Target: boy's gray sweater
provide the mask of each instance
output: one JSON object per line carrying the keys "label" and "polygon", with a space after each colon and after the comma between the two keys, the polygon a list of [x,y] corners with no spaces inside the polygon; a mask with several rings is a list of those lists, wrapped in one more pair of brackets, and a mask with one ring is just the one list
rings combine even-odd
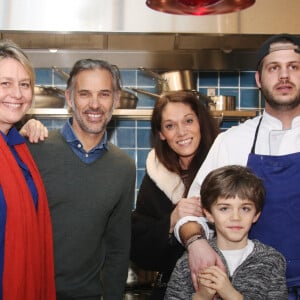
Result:
{"label": "boy's gray sweater", "polygon": [[[286,270],[286,263],[284,257],[275,249],[262,243],[257,240],[253,240],[254,244],[254,248],[252,252],[240,266],[235,271],[231,279],[232,284],[243,296],[245,300],[283,300],[288,299],[285,274]],[[188,255],[186,251],[178,261],[170,279],[165,296],[164,300],[187,300],[192,299],[192,294],[196,292],[193,287],[188,260]],[[222,259],[228,271],[228,267],[224,257],[216,245],[216,240],[214,239],[209,242]]]}

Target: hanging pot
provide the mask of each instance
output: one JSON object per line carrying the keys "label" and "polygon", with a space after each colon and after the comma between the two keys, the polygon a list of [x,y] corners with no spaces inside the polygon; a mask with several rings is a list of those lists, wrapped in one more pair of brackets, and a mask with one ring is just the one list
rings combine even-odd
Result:
{"label": "hanging pot", "polygon": [[177,91],[190,90],[195,91],[197,90],[196,83],[196,79],[191,70],[184,70],[170,71],[159,74],[152,71],[143,67],[140,67],[139,69],[149,75],[155,79],[156,79],[158,92],[161,93],[172,91]]}
{"label": "hanging pot", "polygon": [[39,86],[35,86],[34,89],[33,107],[36,108],[61,108],[65,107],[65,97],[64,90],[54,87]]}
{"label": "hanging pot", "polygon": [[119,104],[116,108],[123,109],[135,109],[137,105],[138,99],[138,98],[135,94],[125,90],[122,90],[120,99]]}
{"label": "hanging pot", "polygon": [[[214,105],[214,103],[211,99],[210,97],[204,95],[197,91],[191,91],[189,92],[193,92],[202,103],[205,107],[209,108],[209,105]],[[162,95],[161,93],[161,95],[154,93],[153,93],[143,90],[135,88],[131,88],[131,90],[132,90],[139,93],[147,95],[154,98],[159,99]]]}
{"label": "hanging pot", "polygon": [[211,101],[209,104],[209,109],[213,111],[231,111],[236,109],[236,97],[234,96],[227,96],[222,95],[218,96],[212,96],[210,97]]}

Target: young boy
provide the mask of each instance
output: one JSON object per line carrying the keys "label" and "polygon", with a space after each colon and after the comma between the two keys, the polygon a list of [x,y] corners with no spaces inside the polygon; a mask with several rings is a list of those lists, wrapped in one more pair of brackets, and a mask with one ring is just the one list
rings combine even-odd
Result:
{"label": "young boy", "polygon": [[203,210],[209,222],[215,226],[216,236],[208,242],[222,258],[227,270],[227,274],[216,266],[209,267],[201,272],[198,276],[199,289],[196,293],[193,286],[189,268],[187,252],[179,259],[169,281],[165,297],[166,300],[209,300],[213,299],[234,300],[258,300],[263,299],[282,300],[287,299],[287,291],[285,274],[286,270],[286,263],[284,257],[273,248],[261,243],[257,240],[248,240],[248,234],[252,224],[256,222],[262,210],[265,194],[264,186],[261,180],[245,167],[234,165],[220,168],[213,171],[208,174],[202,185],[200,193]]}

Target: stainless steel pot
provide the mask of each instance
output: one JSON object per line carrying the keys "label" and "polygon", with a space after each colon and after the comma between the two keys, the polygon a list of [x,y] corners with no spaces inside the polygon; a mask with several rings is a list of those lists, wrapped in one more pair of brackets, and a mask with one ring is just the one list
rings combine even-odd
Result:
{"label": "stainless steel pot", "polygon": [[64,91],[55,87],[38,86],[34,86],[34,98],[33,107],[36,108],[61,108],[65,107],[65,98]]}
{"label": "stainless steel pot", "polygon": [[116,108],[123,109],[135,109],[137,105],[138,99],[138,98],[135,94],[125,90],[122,90],[120,99],[119,104]]}
{"label": "stainless steel pot", "polygon": [[[192,90],[191,92],[193,92],[198,98],[201,101],[204,106],[209,107],[209,104],[214,105],[214,104],[211,99],[211,98],[202,94],[197,91]],[[154,98],[158,99],[160,98],[162,94],[151,93],[151,92],[135,88],[132,88],[130,89],[136,92],[150,96]]]}
{"label": "stainless steel pot", "polygon": [[151,271],[147,271],[142,269],[137,266],[132,262],[130,262],[130,265],[128,271],[128,275],[126,283],[127,288],[128,287],[140,287],[138,288],[145,287],[152,287],[157,277],[158,272]]}
{"label": "stainless steel pot", "polygon": [[140,67],[139,69],[149,75],[156,79],[157,83],[157,90],[161,93],[167,92],[170,91],[175,91],[190,90],[195,91],[197,90],[196,83],[196,79],[191,70],[178,70],[165,72],[161,74],[156,73],[150,70],[143,67]]}
{"label": "stainless steel pot", "polygon": [[211,96],[210,99],[212,100],[209,104],[209,109],[213,111],[231,111],[236,109],[236,97],[234,96],[227,96],[222,95],[218,96]]}

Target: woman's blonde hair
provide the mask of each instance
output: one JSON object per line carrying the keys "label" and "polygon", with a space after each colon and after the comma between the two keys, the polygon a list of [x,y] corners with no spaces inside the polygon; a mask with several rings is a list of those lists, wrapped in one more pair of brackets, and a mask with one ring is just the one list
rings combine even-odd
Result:
{"label": "woman's blonde hair", "polygon": [[30,80],[30,84],[32,92],[32,94],[34,94],[35,74],[34,69],[30,61],[27,56],[20,47],[13,42],[9,40],[0,40],[0,60],[4,59],[5,58],[12,58],[19,62],[24,68],[27,73],[28,73]]}

